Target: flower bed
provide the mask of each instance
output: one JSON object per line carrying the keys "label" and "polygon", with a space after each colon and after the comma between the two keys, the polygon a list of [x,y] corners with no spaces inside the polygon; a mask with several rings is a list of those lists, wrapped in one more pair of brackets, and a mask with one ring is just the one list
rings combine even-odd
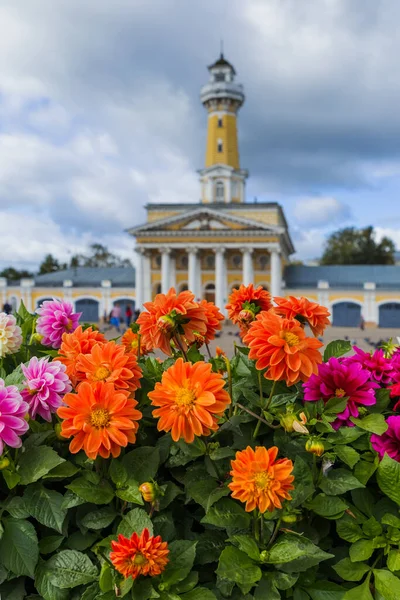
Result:
{"label": "flower bed", "polygon": [[[0,313],[0,468],[1,512],[0,539],[0,593],[2,599],[93,600],[128,598],[135,600],[280,600],[400,600],[400,416],[396,415],[400,390],[400,351],[391,343],[370,355],[340,339],[324,347],[319,339],[329,322],[328,310],[303,298],[275,298],[274,306],[267,291],[249,286],[234,291],[227,306],[229,318],[240,327],[242,342],[230,360],[219,348],[213,357],[208,349],[224,319],[218,308],[207,302],[196,303],[191,292],[161,294],[145,307],[138,320],[119,340],[108,341],[96,328],[81,325],[68,302],[47,300],[34,316],[22,304],[16,317]],[[163,362],[151,354],[156,348],[166,354]]]}

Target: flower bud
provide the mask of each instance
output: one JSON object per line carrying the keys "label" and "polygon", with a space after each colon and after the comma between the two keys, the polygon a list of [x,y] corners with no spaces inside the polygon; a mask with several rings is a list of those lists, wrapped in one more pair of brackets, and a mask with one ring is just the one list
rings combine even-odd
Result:
{"label": "flower bud", "polygon": [[6,457],[2,457],[4,458],[0,458],[0,470],[6,469],[10,464],[10,460]]}
{"label": "flower bud", "polygon": [[205,337],[199,333],[198,332],[194,332],[194,344],[198,350],[200,348],[204,345],[205,341]]}
{"label": "flower bud", "polygon": [[280,420],[282,426],[286,432],[291,432],[295,431],[299,433],[308,434],[309,432],[305,425],[307,418],[304,412],[300,413],[299,417],[295,414],[289,411],[285,414],[281,415]]}
{"label": "flower bud", "polygon": [[139,486],[139,490],[141,493],[144,501],[149,502],[154,502],[156,499],[158,494],[157,493],[156,485],[150,482],[145,482]]}
{"label": "flower bud", "polygon": [[239,323],[243,324],[244,325],[250,324],[255,318],[255,316],[253,312],[249,309],[242,309],[239,314],[238,317]]}
{"label": "flower bud", "polygon": [[158,319],[157,324],[158,328],[164,333],[169,333],[173,331],[175,327],[175,323],[173,318],[171,316],[167,315],[163,315]]}
{"label": "flower bud", "polygon": [[384,357],[388,359],[392,357],[396,350],[398,350],[399,346],[398,344],[393,343],[393,341],[391,337],[389,340],[381,343],[381,348],[383,349],[384,353]]}
{"label": "flower bud", "polygon": [[43,339],[43,335],[42,335],[38,333],[33,333],[31,336],[30,341],[31,345],[33,343],[41,343],[42,339]]}
{"label": "flower bud", "polygon": [[54,428],[55,432],[57,438],[62,441],[66,441],[66,439],[63,435],[62,437],[61,430],[62,428],[60,423],[56,423]]}
{"label": "flower bud", "polygon": [[282,522],[289,524],[292,524],[296,522],[297,520],[297,516],[294,514],[283,514],[281,518]]}
{"label": "flower bud", "polygon": [[305,447],[306,451],[311,453],[314,454],[319,457],[323,454],[325,449],[324,446],[323,442],[320,440],[311,438],[307,440]]}
{"label": "flower bud", "polygon": [[268,560],[269,556],[269,552],[265,550],[260,553],[260,560],[262,563],[266,563]]}

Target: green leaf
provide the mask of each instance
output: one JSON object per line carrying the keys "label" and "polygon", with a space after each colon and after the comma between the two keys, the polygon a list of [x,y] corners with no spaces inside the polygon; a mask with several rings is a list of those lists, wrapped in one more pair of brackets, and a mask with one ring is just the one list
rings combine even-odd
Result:
{"label": "green leaf", "polygon": [[141,493],[139,490],[139,485],[135,482],[130,482],[128,486],[123,486],[117,489],[115,493],[116,496],[124,501],[133,503],[143,505],[144,503]]}
{"label": "green leaf", "polygon": [[27,575],[33,578],[39,554],[38,542],[35,529],[31,523],[25,520],[10,517],[3,520],[4,532],[0,541],[0,564],[2,564],[15,575]]}
{"label": "green leaf", "polygon": [[23,498],[18,496],[14,496],[10,501],[6,503],[4,507],[6,511],[8,511],[11,516],[18,519],[25,518],[29,518],[30,514],[25,505]]}
{"label": "green leaf", "polygon": [[214,594],[211,590],[202,587],[198,587],[180,596],[182,600],[218,600]]}
{"label": "green leaf", "polygon": [[320,580],[307,587],[307,591],[310,596],[312,600],[343,600],[345,591],[343,587],[333,582]]}
{"label": "green leaf", "polygon": [[39,546],[40,554],[49,554],[55,551],[62,543],[65,537],[61,535],[55,535],[53,536],[47,536],[43,538],[39,542]]}
{"label": "green leaf", "polygon": [[26,578],[20,578],[16,580],[14,579],[8,582],[4,582],[0,587],[0,596],[1,600],[26,600],[26,592],[24,582]]}
{"label": "green leaf", "polygon": [[85,501],[96,504],[109,504],[112,500],[114,496],[114,492],[110,484],[105,480],[101,480],[98,484],[93,483],[84,477],[79,477],[65,487],[70,490]]}
{"label": "green leaf", "polygon": [[71,477],[75,475],[79,471],[79,467],[68,461],[66,461],[52,469],[48,474],[43,476],[43,479],[48,479],[53,478],[62,479]]}
{"label": "green leaf", "polygon": [[388,426],[386,422],[385,417],[381,414],[370,414],[361,419],[353,417],[349,417],[351,421],[360,428],[369,432],[379,435],[383,434],[387,430]]}
{"label": "green leaf", "polygon": [[354,474],[360,482],[366,485],[370,478],[374,473],[378,467],[378,463],[372,462],[372,463],[362,460],[360,460],[355,466],[354,470]]}
{"label": "green leaf", "polygon": [[226,534],[217,530],[212,531],[207,531],[199,536],[196,551],[196,564],[204,565],[217,561],[222,551],[225,546]]}
{"label": "green leaf", "polygon": [[331,443],[336,445],[341,444],[349,444],[355,441],[362,436],[365,435],[365,432],[355,427],[342,427],[333,433],[328,435],[328,441]]}
{"label": "green leaf", "polygon": [[382,595],[385,600],[398,600],[400,597],[400,582],[399,578],[389,571],[382,569],[374,569],[374,582],[376,590]]}
{"label": "green leaf", "polygon": [[344,411],[347,405],[348,399],[347,397],[333,397],[325,404],[324,409],[324,413],[331,414],[336,414],[340,413]]}
{"label": "green leaf", "polygon": [[204,509],[206,511],[216,502],[221,498],[230,494],[229,488],[225,487],[219,487],[214,479],[208,478],[190,482],[186,487],[187,494],[197,503],[201,505]]}
{"label": "green leaf", "polygon": [[6,376],[5,380],[4,381],[5,386],[9,386],[12,385],[17,386],[20,390],[22,387],[21,383],[25,380],[25,376],[22,371],[21,365],[19,365],[19,366],[15,368],[13,372]]}
{"label": "green leaf", "polygon": [[389,551],[387,561],[387,565],[390,570],[391,571],[395,572],[396,571],[400,571],[400,550],[398,549],[393,549]]}
{"label": "green leaf", "polygon": [[62,504],[64,499],[62,495],[55,491],[47,489],[40,485],[34,485],[28,487],[25,491],[23,496],[25,505],[31,516],[43,525],[62,533],[62,526],[67,514],[67,509],[62,509]]}
{"label": "green leaf", "polygon": [[183,494],[183,491],[176,485],[173,482],[169,481],[166,485],[162,486],[163,494],[159,500],[160,510],[163,510],[168,507],[173,500],[179,495]]}
{"label": "green leaf", "polygon": [[97,582],[96,582],[85,588],[85,590],[80,598],[80,600],[97,600],[97,599],[99,595],[100,589]]}
{"label": "green leaf", "polygon": [[57,466],[65,461],[65,459],[61,458],[53,449],[47,446],[41,446],[37,447],[33,447],[20,456],[19,463],[20,484],[27,485],[36,481],[48,473]]}
{"label": "green leaf", "polygon": [[169,561],[165,570],[162,575],[162,580],[165,585],[170,586],[175,584],[185,579],[192,569],[196,553],[196,544],[198,543],[188,540],[175,540],[169,544],[170,553],[168,557]]}
{"label": "green leaf", "polygon": [[272,580],[277,589],[284,590],[292,589],[298,579],[299,575],[297,574],[293,574],[283,573],[276,570],[272,575]]}
{"label": "green leaf", "polygon": [[337,445],[334,450],[338,458],[348,466],[352,469],[360,459],[360,455],[355,449],[350,446],[341,445]]}
{"label": "green leaf", "polygon": [[327,345],[324,351],[323,360],[326,363],[332,356],[337,358],[351,351],[352,347],[350,341],[340,340],[334,340]]}
{"label": "green leaf", "polygon": [[363,577],[370,569],[369,565],[360,561],[355,563],[350,560],[350,558],[345,558],[333,565],[333,569],[337,572],[340,577],[346,581],[360,581]]}
{"label": "green leaf", "polygon": [[255,584],[261,579],[262,575],[261,569],[243,552],[237,548],[232,546],[228,546],[222,551],[216,572],[218,576],[229,581],[235,582],[241,586]]}
{"label": "green leaf", "polygon": [[66,541],[66,545],[72,550],[77,550],[81,552],[89,548],[95,543],[98,538],[97,534],[93,532],[89,532],[83,533],[80,531],[76,531],[67,537]]}
{"label": "green leaf", "polygon": [[317,514],[324,517],[336,519],[341,517],[348,506],[342,499],[335,496],[328,496],[324,494],[319,494],[312,499],[313,500],[307,502],[305,505],[308,509],[313,511]]}
{"label": "green leaf", "polygon": [[153,587],[152,582],[148,579],[143,579],[141,580],[136,580],[132,589],[132,600],[151,600],[160,598],[160,594],[157,593]]}
{"label": "green leaf", "polygon": [[121,486],[125,484],[128,478],[128,474],[126,470],[121,461],[117,460],[118,459],[113,459],[110,466],[109,470],[109,474],[114,484],[118,486]]}
{"label": "green leaf", "polygon": [[400,506],[400,463],[393,459],[387,454],[385,454],[378,467],[377,474],[377,480],[381,491],[398,505]]}
{"label": "green leaf", "polygon": [[87,513],[81,520],[81,524],[88,529],[99,530],[108,527],[114,520],[118,513],[117,513],[113,507],[109,506]]}
{"label": "green leaf", "polygon": [[18,485],[20,481],[20,475],[16,472],[14,472],[8,469],[3,469],[2,474],[7,485],[9,489],[12,489]]}
{"label": "green leaf", "polygon": [[256,543],[252,537],[245,535],[237,534],[239,535],[234,535],[230,537],[228,541],[239,548],[243,552],[247,554],[252,560],[259,561],[260,559],[260,552],[258,547]]}
{"label": "green leaf", "polygon": [[270,564],[279,564],[281,570],[289,573],[306,570],[312,566],[319,564],[322,561],[334,556],[325,552],[306,538],[287,533],[285,536],[281,536],[278,540],[272,547],[268,555],[266,562]]}
{"label": "green leaf", "polygon": [[292,507],[296,507],[300,505],[312,495],[315,489],[313,482],[312,472],[306,461],[301,456],[297,456],[294,463],[293,474],[295,478],[295,488],[291,493],[292,499],[290,503]]}
{"label": "green leaf", "polygon": [[349,550],[350,558],[352,562],[357,562],[367,560],[371,557],[375,549],[375,545],[374,540],[368,539],[369,540],[364,539],[360,539],[352,544]]}
{"label": "green leaf", "polygon": [[267,579],[264,577],[259,583],[254,593],[254,600],[281,600],[281,596],[279,592],[271,579]]}
{"label": "green leaf", "polygon": [[118,529],[118,534],[121,534],[129,538],[135,532],[139,535],[141,534],[144,528],[148,529],[151,535],[153,534],[153,525],[150,519],[145,510],[139,508],[135,508],[126,514],[120,523]]}
{"label": "green leaf", "polygon": [[62,504],[62,508],[66,508],[67,509],[75,507],[81,505],[85,503],[85,500],[81,498],[68,489],[65,495],[64,494],[64,499]]}
{"label": "green leaf", "polygon": [[155,478],[158,468],[160,462],[159,451],[157,447],[140,447],[127,453],[122,460],[122,463],[128,474],[128,477],[134,479],[139,485]]}
{"label": "green leaf", "polygon": [[382,534],[382,527],[378,521],[373,517],[372,517],[366,521],[362,526],[363,533],[364,533],[366,537],[368,537],[372,538],[378,536]]}
{"label": "green leaf", "polygon": [[40,594],[44,600],[67,600],[69,596],[68,590],[64,590],[60,589],[52,584],[49,578],[49,574],[46,563],[40,559],[35,572],[35,586],[37,590]]}
{"label": "green leaf", "polygon": [[325,477],[323,476],[320,481],[319,486],[325,494],[334,496],[346,493],[348,491],[359,488],[366,487],[357,480],[350,472],[345,469],[337,468],[339,469],[331,469]]}
{"label": "green leaf", "polygon": [[346,541],[353,543],[364,537],[361,527],[357,524],[356,520],[346,513],[344,516],[337,520],[336,525],[337,532],[340,537]]}
{"label": "green leaf", "polygon": [[47,561],[46,566],[50,582],[57,587],[63,589],[67,589],[90,583],[95,580],[98,574],[97,568],[93,564],[87,555],[75,550],[63,550],[53,556]]}
{"label": "green leaf", "polygon": [[251,519],[250,515],[237,503],[233,500],[229,498],[223,498],[211,507],[201,521],[201,523],[213,525],[222,528],[232,527],[240,529],[246,529],[249,527]]}
{"label": "green leaf", "polygon": [[359,586],[353,588],[347,591],[344,596],[344,600],[374,600],[370,590],[369,582],[370,578],[369,577]]}

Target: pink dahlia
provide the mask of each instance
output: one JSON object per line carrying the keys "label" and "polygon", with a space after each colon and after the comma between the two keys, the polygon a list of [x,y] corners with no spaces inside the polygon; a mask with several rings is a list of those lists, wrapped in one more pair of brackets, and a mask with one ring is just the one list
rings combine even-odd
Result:
{"label": "pink dahlia", "polygon": [[22,443],[20,436],[24,434],[30,427],[24,418],[28,411],[28,405],[23,400],[16,386],[5,386],[4,381],[0,378],[0,456],[3,452],[5,445],[15,448],[21,447]]}
{"label": "pink dahlia", "polygon": [[82,313],[73,313],[73,307],[71,303],[62,300],[60,301],[54,299],[50,301],[44,301],[40,308],[35,311],[40,315],[38,319],[36,329],[39,334],[43,336],[42,344],[46,346],[50,346],[57,349],[61,347],[62,337],[63,333],[72,333],[78,326],[80,317]]}
{"label": "pink dahlia", "polygon": [[370,380],[371,376],[370,372],[362,367],[360,363],[342,363],[336,358],[331,358],[327,363],[323,363],[318,366],[318,375],[313,374],[307,382],[303,384],[305,401],[316,401],[323,400],[325,403],[332,398],[336,397],[343,398],[348,398],[346,409],[337,415],[336,421],[332,425],[337,430],[341,425],[354,426],[354,424],[350,421],[350,417],[358,417],[359,413],[359,406],[367,406],[374,405],[376,401],[374,390],[380,385]]}
{"label": "pink dahlia", "polygon": [[383,349],[378,349],[372,354],[354,346],[353,348],[355,352],[353,356],[345,358],[343,362],[346,364],[357,363],[361,364],[362,367],[370,372],[372,380],[378,383],[382,386],[386,386],[391,382],[394,371],[392,361],[393,360],[385,358]]}
{"label": "pink dahlia", "polygon": [[0,315],[0,358],[10,354],[16,353],[19,349],[22,343],[21,328],[16,324],[16,320],[14,316],[1,312]]}
{"label": "pink dahlia", "polygon": [[400,416],[389,416],[386,421],[388,428],[386,432],[381,435],[377,435],[375,434],[371,435],[371,444],[374,449],[379,455],[381,459],[383,458],[385,453],[398,462],[400,462]]}
{"label": "pink dahlia", "polygon": [[40,358],[32,357],[28,365],[29,366],[21,365],[22,371],[26,378],[24,382],[25,387],[21,392],[22,397],[29,404],[29,414],[32,419],[38,414],[47,421],[51,421],[51,413],[55,412],[62,404],[62,396],[71,391],[72,387],[66,372],[66,366],[59,361],[55,360],[50,363],[48,357]]}

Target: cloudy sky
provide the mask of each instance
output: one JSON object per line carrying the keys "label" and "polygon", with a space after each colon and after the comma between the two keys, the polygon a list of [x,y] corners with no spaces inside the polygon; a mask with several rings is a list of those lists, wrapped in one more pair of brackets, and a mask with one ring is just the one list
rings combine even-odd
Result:
{"label": "cloudy sky", "polygon": [[398,67],[400,3],[396,0],[190,0],[0,0],[0,266],[13,265],[34,268],[48,251],[64,260],[98,240],[122,255],[132,257],[132,240],[122,230],[144,221],[146,202],[193,202],[200,198],[196,170],[204,165],[206,115],[199,101],[199,89],[209,76],[205,67],[217,58],[222,37],[227,58],[233,63],[248,96],[240,114],[239,132],[242,166],[250,171],[247,189],[248,198],[281,203],[287,215],[299,259],[318,257],[327,234],[338,227],[373,224],[380,235],[389,234],[400,248],[400,79]]}

